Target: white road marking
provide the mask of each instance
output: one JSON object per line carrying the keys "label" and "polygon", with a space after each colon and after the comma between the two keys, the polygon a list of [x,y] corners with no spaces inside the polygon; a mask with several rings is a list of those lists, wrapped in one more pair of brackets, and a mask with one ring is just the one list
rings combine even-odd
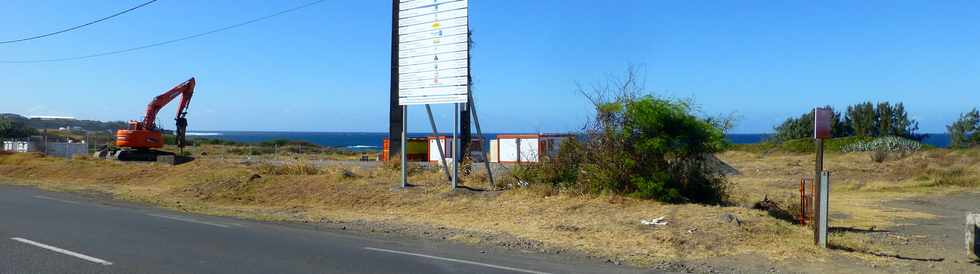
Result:
{"label": "white road marking", "polygon": [[551,274],[551,273],[503,266],[490,264],[471,261],[458,259],[448,258],[430,255],[400,251],[368,247],[363,248],[366,250],[389,253],[396,254],[419,257],[431,259],[435,260],[439,260],[472,265],[480,266],[497,269],[511,271],[516,272],[536,274]]}
{"label": "white road marking", "polygon": [[33,198],[48,200],[60,202],[65,203],[78,205],[82,205],[82,203],[73,201],[60,199],[46,196],[38,195],[37,195]]}
{"label": "white road marking", "polygon": [[107,266],[113,265],[113,263],[108,261],[75,252],[44,244],[21,238],[15,237],[9,239],[31,245],[66,255],[72,256],[80,259],[99,264]]}
{"label": "white road marking", "polygon": [[147,215],[155,217],[167,219],[187,222],[200,224],[213,226],[225,228],[231,228],[229,225],[198,220],[190,218],[175,216],[164,215],[156,214],[147,214]]}

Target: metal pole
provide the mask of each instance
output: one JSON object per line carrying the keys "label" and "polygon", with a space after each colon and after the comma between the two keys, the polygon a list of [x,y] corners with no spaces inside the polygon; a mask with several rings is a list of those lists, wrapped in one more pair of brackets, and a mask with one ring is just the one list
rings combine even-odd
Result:
{"label": "metal pole", "polygon": [[822,178],[824,154],[824,140],[819,138],[815,140],[816,147],[815,172],[814,183],[816,187],[813,188],[817,191],[814,194],[814,219],[814,243],[822,246],[821,232],[822,216],[824,215],[822,211],[825,205],[822,203],[824,202],[822,198],[824,194],[822,190],[822,186],[823,182]]}
{"label": "metal pole", "polygon": [[[401,144],[400,142],[401,150],[401,187],[405,189],[408,185],[408,175],[407,164],[408,160],[407,153],[407,124],[403,120],[401,131]],[[408,106],[402,106],[402,117],[406,119],[408,111]]]}
{"label": "metal pole", "polygon": [[433,133],[433,135],[436,139],[436,143],[439,153],[440,157],[440,161],[445,172],[448,180],[452,180],[452,176],[449,172],[448,166],[445,159],[444,148],[443,144],[439,135],[433,116],[430,105],[426,104],[425,106]]}
{"label": "metal pole", "polygon": [[471,92],[469,94],[468,103],[470,107],[470,111],[472,115],[473,120],[475,124],[478,135],[481,141],[481,152],[485,167],[487,171],[489,177],[490,183],[490,190],[493,190],[496,186],[490,163],[487,154],[486,148],[489,142],[485,137],[482,132],[475,105],[474,99]]}
{"label": "metal pole", "polygon": [[43,150],[43,154],[46,155],[48,154],[48,147],[47,134],[47,130],[45,129],[42,134]]}
{"label": "metal pole", "polygon": [[830,177],[830,173],[825,171],[820,173],[819,188],[819,203],[820,207],[819,212],[818,222],[816,223],[817,229],[816,233],[817,237],[817,245],[823,248],[828,248],[828,241],[829,233],[828,235],[829,221],[829,205]]}
{"label": "metal pole", "polygon": [[452,155],[453,161],[453,170],[451,190],[455,190],[458,186],[459,166],[459,143],[458,139],[459,123],[459,109],[460,103],[454,103],[454,116],[453,139],[452,143],[453,147]]}
{"label": "metal pole", "polygon": [[815,180],[819,180],[820,176],[824,169],[823,167],[824,157],[824,139],[816,139],[816,157],[815,176]]}

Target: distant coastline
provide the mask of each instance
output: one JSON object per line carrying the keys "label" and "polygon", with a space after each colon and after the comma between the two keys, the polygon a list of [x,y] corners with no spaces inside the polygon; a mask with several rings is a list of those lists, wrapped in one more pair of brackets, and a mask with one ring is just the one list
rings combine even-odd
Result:
{"label": "distant coastline", "polygon": [[[191,139],[198,138],[218,139],[248,143],[255,143],[279,139],[296,140],[305,141],[323,146],[354,149],[359,150],[376,150],[382,147],[384,138],[389,134],[382,132],[276,132],[254,131],[192,131],[187,133]],[[725,137],[734,144],[751,144],[763,142],[773,135],[770,134],[729,134]],[[947,147],[949,143],[949,136],[945,134],[929,134],[923,143],[937,147]],[[409,133],[409,137],[423,137],[431,135],[431,133],[417,133]],[[495,138],[495,136],[502,133],[484,134],[489,139]]]}

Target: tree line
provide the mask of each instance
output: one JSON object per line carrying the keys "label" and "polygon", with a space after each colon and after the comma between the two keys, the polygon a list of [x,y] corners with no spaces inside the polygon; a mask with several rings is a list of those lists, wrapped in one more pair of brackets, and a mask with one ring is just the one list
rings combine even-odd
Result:
{"label": "tree line", "polygon": [[63,127],[80,128],[86,131],[95,131],[110,132],[129,127],[126,122],[119,121],[105,122],[89,120],[57,119],[47,119],[29,118],[15,114],[4,113],[0,115],[0,138],[21,138],[28,137],[32,135],[39,135],[38,130],[43,129],[57,129]]}
{"label": "tree line", "polygon": [[[888,102],[881,102],[876,104],[871,102],[864,102],[847,107],[844,113],[835,111],[832,121],[832,133],[835,138],[856,136],[861,137],[879,137],[894,136],[921,142],[927,135],[918,133],[919,127],[918,121],[910,118],[903,103],[892,104]],[[974,109],[969,112],[961,114],[959,118],[947,127],[947,132],[950,136],[950,148],[965,148],[977,146],[980,142],[980,135],[976,134],[980,127],[980,111]],[[783,142],[797,139],[812,138],[814,124],[814,112],[810,111],[798,117],[789,118],[775,128],[775,134],[771,140],[776,142]]]}
{"label": "tree line", "polygon": [[[832,120],[832,133],[835,138],[855,136],[864,137],[872,137],[895,136],[920,141],[925,138],[924,134],[917,133],[919,128],[917,120],[909,118],[907,111],[902,103],[892,104],[888,102],[883,102],[876,104],[868,102],[848,106],[845,113],[835,111]],[[778,142],[812,137],[814,125],[814,112],[810,111],[798,117],[788,119],[776,127],[774,140]]]}

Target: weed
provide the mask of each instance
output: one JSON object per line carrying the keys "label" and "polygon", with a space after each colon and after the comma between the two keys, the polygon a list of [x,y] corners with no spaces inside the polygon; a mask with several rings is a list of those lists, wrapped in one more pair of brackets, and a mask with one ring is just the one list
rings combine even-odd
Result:
{"label": "weed", "polygon": [[930,172],[935,178],[935,179],[931,186],[949,186],[972,187],[980,185],[980,181],[976,178],[971,176],[964,168],[954,168],[947,170],[934,170]]}
{"label": "weed", "polygon": [[276,164],[266,163],[258,165],[255,168],[259,174],[268,175],[318,175],[323,173],[323,170],[314,164],[302,161],[296,161],[298,162],[293,162],[281,164]]}
{"label": "weed", "polygon": [[888,159],[889,154],[887,151],[881,150],[877,150],[873,152],[872,151],[871,157],[872,161],[878,163],[882,163]]}

